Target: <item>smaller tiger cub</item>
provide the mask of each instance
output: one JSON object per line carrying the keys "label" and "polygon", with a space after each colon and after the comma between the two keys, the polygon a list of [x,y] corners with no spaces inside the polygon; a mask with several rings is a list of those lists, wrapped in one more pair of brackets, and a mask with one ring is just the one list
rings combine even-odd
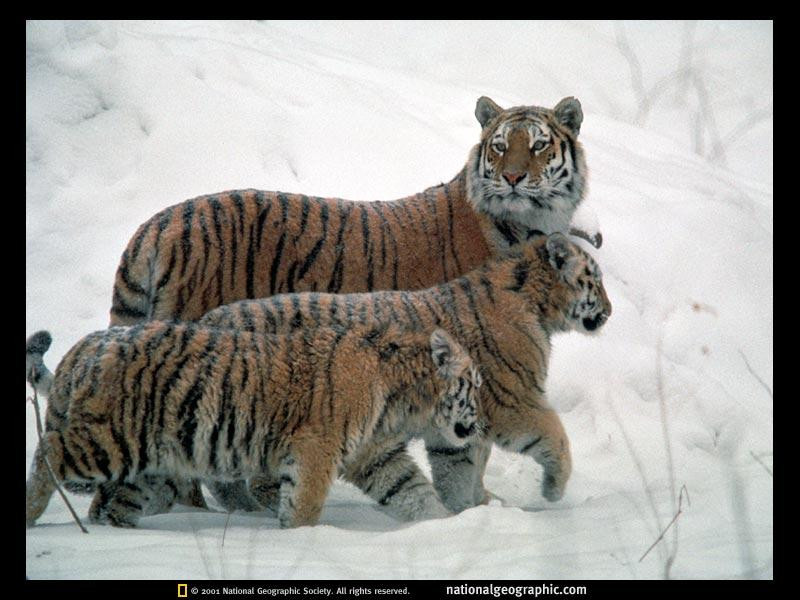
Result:
{"label": "smaller tiger cub", "polygon": [[52,375],[41,360],[51,341],[46,331],[34,334],[26,341],[27,380],[48,397],[46,433],[37,450],[26,490],[26,523],[31,527],[45,509],[55,488],[43,458],[48,460],[58,480],[76,486],[96,486],[116,503],[105,508],[92,505],[92,514],[116,526],[134,527],[156,491],[153,482],[162,482],[158,495],[171,494],[168,505],[179,491],[169,481],[196,478],[213,481],[233,481],[269,473],[280,480],[278,517],[281,528],[316,524],[328,490],[336,475],[361,456],[374,439],[433,425],[455,446],[465,446],[478,434],[477,369],[464,349],[444,330],[404,330],[395,325],[304,330],[290,335],[266,335],[204,327],[195,324],[154,321],[130,327],[114,327],[87,335],[66,354]]}

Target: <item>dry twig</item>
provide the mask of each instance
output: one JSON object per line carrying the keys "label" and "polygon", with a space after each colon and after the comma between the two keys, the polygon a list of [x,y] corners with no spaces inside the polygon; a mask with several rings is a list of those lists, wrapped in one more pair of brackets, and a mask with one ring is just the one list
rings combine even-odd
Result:
{"label": "dry twig", "polygon": [[754,452],[750,451],[751,456],[762,466],[771,477],[773,476],[773,473],[771,469],[762,461],[760,457],[755,454]]}
{"label": "dry twig", "polygon": [[690,505],[688,490],[684,484],[680,489],[678,507],[677,511],[670,522],[653,543],[644,553],[638,562],[641,562],[647,555],[658,543],[664,536],[669,529],[677,520],[682,513],[682,504],[684,493],[685,492],[687,501]]}
{"label": "dry twig", "polygon": [[754,370],[751,366],[746,356],[740,348],[738,351],[742,357],[748,370],[758,382],[762,385],[769,395],[773,400],[773,391],[764,381]]}
{"label": "dry twig", "polygon": [[43,441],[43,434],[40,415],[40,411],[38,403],[38,395],[34,386],[34,396],[27,399],[34,405],[37,434],[39,441],[39,446],[42,451],[42,457],[54,484],[58,492],[78,526],[83,533],[89,533],[82,524],[80,520],[60,486],[54,472],[46,455],[45,448]]}

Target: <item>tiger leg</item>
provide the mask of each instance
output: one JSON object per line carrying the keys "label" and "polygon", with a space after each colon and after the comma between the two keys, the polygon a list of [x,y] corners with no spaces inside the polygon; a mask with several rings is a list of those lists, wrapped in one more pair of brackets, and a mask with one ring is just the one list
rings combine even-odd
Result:
{"label": "tiger leg", "polygon": [[356,485],[366,494],[377,501],[383,512],[402,521],[409,521],[448,517],[452,514],[442,503],[432,484],[421,471],[407,451],[407,444],[405,440],[393,439],[387,442],[371,445],[366,451],[360,452],[356,459],[348,464],[343,473],[345,479]]}
{"label": "tiger leg", "polygon": [[279,524],[283,528],[317,524],[326,497],[336,474],[337,457],[331,450],[331,444],[316,442],[310,439],[294,442],[292,451],[281,463],[279,470],[281,486],[278,513]]}
{"label": "tiger leg", "polygon": [[489,454],[490,448],[485,448],[486,442],[476,441],[463,447],[452,447],[436,430],[430,430],[423,435],[432,472],[433,484],[443,503],[450,511],[457,513],[487,501],[486,494],[482,483],[483,473]]}
{"label": "tiger leg", "polygon": [[505,449],[523,454],[531,457],[544,468],[544,472],[541,490],[543,496],[550,501],[557,501],[562,497],[571,472],[572,465],[569,441],[560,419],[555,411],[549,410],[539,415],[536,432],[516,437],[509,441],[500,445]]}
{"label": "tiger leg", "polygon": [[60,433],[53,431],[46,433],[36,450],[29,477],[26,483],[26,526],[30,528],[45,510],[56,488],[55,484],[45,462],[46,455],[55,474],[60,473],[61,458],[63,450]]}
{"label": "tiger leg", "polygon": [[208,507],[202,492],[200,480],[193,479],[186,481],[176,481],[175,483],[180,491],[177,501],[180,504],[188,506],[207,509]]}
{"label": "tiger leg", "polygon": [[[238,480],[233,482],[224,481],[207,481],[206,484],[217,502],[228,512],[232,512],[236,510],[251,511],[261,511],[263,508],[250,492],[246,480]],[[277,492],[280,486],[276,481],[274,502],[277,507],[278,496]]]}
{"label": "tiger leg", "polygon": [[488,460],[491,453],[492,444],[488,443],[476,444],[475,464],[476,470],[476,474],[473,491],[473,499],[476,505],[488,504],[491,499],[497,497],[485,489],[483,482],[483,478]]}
{"label": "tiger leg", "polygon": [[[99,485],[89,511],[90,522],[98,524],[109,524],[116,527],[135,527],[140,517],[168,512],[182,491],[174,481],[166,476],[148,474],[141,475],[133,482],[107,482]],[[192,483],[184,480],[187,487]]]}

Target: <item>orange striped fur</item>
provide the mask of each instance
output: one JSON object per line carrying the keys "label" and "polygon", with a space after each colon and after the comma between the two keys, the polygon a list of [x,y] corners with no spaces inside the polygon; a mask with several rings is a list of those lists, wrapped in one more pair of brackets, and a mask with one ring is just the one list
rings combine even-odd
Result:
{"label": "orange striped fur", "polygon": [[[95,521],[133,527],[140,515],[149,513],[154,487],[168,493],[172,478],[182,482],[194,477],[223,481],[269,474],[279,482],[280,496],[279,520],[282,527],[315,524],[329,487],[337,473],[362,469],[381,461],[419,428],[434,427],[456,446],[468,443],[477,432],[477,375],[469,355],[444,330],[411,331],[395,326],[308,329],[289,335],[266,335],[185,324],[155,321],[132,327],[115,327],[86,336],[64,356],[48,386],[47,433],[37,451],[26,494],[26,523],[31,526],[45,509],[55,488],[44,463],[45,456],[59,480],[100,486],[89,516]],[[403,479],[398,472],[397,485],[373,493],[384,504],[397,499],[404,488],[428,488],[426,499],[446,515],[425,477]],[[35,386],[43,381],[30,372],[30,364],[39,364],[48,344],[41,332],[27,340],[28,378]]]}

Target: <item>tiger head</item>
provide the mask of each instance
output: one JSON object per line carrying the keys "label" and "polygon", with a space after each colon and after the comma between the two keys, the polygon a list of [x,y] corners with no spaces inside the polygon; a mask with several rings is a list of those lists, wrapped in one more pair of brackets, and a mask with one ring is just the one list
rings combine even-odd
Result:
{"label": "tiger head", "polygon": [[550,290],[549,299],[544,308],[547,312],[547,317],[554,330],[575,330],[585,333],[595,333],[603,326],[611,314],[612,307],[603,285],[601,270],[593,258],[579,246],[569,241],[566,236],[560,233],[553,233],[534,245],[538,247],[541,259],[545,260],[552,273],[554,282]]}
{"label": "tiger head", "polygon": [[442,329],[435,329],[430,338],[432,360],[437,368],[437,374],[445,380],[446,384],[442,395],[438,401],[434,413],[434,424],[449,443],[457,447],[466,446],[479,432],[478,412],[478,390],[482,383],[482,378],[471,358],[461,345]]}
{"label": "tiger head", "polygon": [[481,140],[472,150],[467,165],[467,195],[475,210],[488,215],[496,220],[547,233],[566,231],[575,210],[584,195],[586,178],[586,168],[582,148],[577,140],[583,117],[580,101],[571,97],[564,98],[552,109],[533,106],[523,106],[503,109],[487,97],[481,97],[477,103],[475,114],[482,127]]}

